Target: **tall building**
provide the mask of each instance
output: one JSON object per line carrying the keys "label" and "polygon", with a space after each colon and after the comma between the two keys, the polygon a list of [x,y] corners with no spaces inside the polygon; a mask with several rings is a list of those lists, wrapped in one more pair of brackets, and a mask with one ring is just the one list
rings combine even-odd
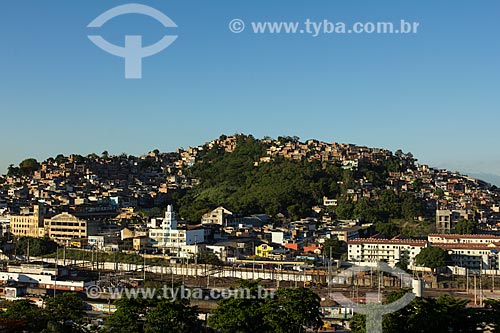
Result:
{"label": "tall building", "polygon": [[360,239],[348,240],[348,261],[353,262],[377,262],[384,261],[391,265],[393,265],[403,260],[409,263],[409,267],[414,264],[415,257],[419,254],[421,250],[427,246],[427,241],[423,240],[383,239],[370,238],[368,239]]}
{"label": "tall building", "polygon": [[454,234],[430,234],[427,239],[432,246],[441,248],[448,252],[452,261],[451,265],[459,267],[463,267],[473,271],[497,275],[499,274],[500,264],[499,256],[500,248],[500,237],[493,235],[470,234],[466,235]]}
{"label": "tall building", "polygon": [[436,229],[438,233],[449,233],[454,231],[456,225],[459,220],[463,219],[470,220],[474,220],[474,213],[469,210],[445,210],[437,209],[436,212]]}
{"label": "tall building", "polygon": [[33,237],[45,237],[44,220],[44,209],[43,204],[39,203],[34,206],[33,211],[33,215],[11,215],[10,220],[10,225],[11,233],[15,236],[22,237],[20,236]]}
{"label": "tall building", "polygon": [[182,246],[198,244],[204,242],[204,229],[200,228],[195,229],[183,228],[179,228],[177,222],[172,206],[168,205],[165,216],[161,221],[160,226],[157,225],[156,220],[149,232],[149,236],[152,242],[153,247],[169,250],[171,252],[179,252]]}
{"label": "tall building", "polygon": [[83,238],[87,237],[87,222],[67,213],[62,213],[55,216],[50,219],[45,219],[44,223],[45,233],[46,236],[57,241],[62,241],[69,240],[77,238]]}
{"label": "tall building", "polygon": [[10,218],[10,227],[11,233],[15,236],[22,237],[22,236],[39,238],[48,237],[57,241],[61,241],[70,240],[76,238],[84,238],[88,236],[87,227],[87,222],[79,219],[72,215],[67,213],[61,213],[49,219],[45,218],[44,209],[43,204],[39,203],[33,207],[33,215],[12,215]]}

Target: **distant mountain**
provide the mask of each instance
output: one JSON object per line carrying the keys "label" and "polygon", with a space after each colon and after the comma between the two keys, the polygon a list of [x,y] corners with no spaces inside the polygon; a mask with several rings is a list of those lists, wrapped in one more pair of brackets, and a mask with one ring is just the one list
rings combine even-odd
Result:
{"label": "distant mountain", "polygon": [[490,183],[495,186],[500,187],[500,175],[493,174],[489,173],[470,173],[465,172],[464,174],[467,174],[472,177],[483,180]]}

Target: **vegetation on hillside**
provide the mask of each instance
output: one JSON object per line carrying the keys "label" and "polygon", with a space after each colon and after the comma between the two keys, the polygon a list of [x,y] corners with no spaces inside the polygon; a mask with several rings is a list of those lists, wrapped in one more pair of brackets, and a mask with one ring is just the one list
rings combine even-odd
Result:
{"label": "vegetation on hillside", "polygon": [[[481,331],[500,332],[500,301],[496,300],[489,300],[485,301],[487,307],[484,309],[473,309],[467,307],[468,301],[454,298],[448,295],[443,295],[437,298],[415,298],[409,305],[398,311],[384,316],[383,323],[383,332],[391,333],[422,332],[476,332]],[[356,313],[349,324],[353,333],[366,333],[366,316]],[[388,295],[386,302],[388,304],[394,302],[409,291],[403,290]]]}
{"label": "vegetation on hillside", "polygon": [[[397,158],[372,163],[355,170],[344,169],[336,162],[321,163],[317,160],[310,161],[304,160],[298,161],[277,156],[267,163],[259,161],[261,157],[266,156],[266,143],[251,136],[240,135],[235,150],[230,153],[217,146],[202,151],[200,162],[185,170],[190,177],[200,180],[200,184],[191,190],[174,196],[175,204],[179,208],[181,217],[189,221],[198,221],[204,213],[218,206],[224,206],[231,210],[242,214],[263,213],[273,216],[280,212],[291,219],[312,216],[311,207],[322,204],[324,196],[338,199],[338,206],[332,208],[331,212],[341,219],[359,219],[364,222],[386,222],[390,219],[403,219],[412,220],[416,217],[425,215],[425,206],[411,191],[398,194],[384,187],[389,171],[400,171],[403,167]],[[377,189],[376,198],[364,198],[354,201],[352,191],[360,189],[359,179],[363,179]]]}

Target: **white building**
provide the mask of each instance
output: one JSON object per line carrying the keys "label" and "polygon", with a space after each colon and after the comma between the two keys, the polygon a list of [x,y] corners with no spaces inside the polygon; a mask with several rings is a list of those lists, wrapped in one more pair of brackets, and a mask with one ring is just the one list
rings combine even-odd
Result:
{"label": "white building", "polygon": [[350,228],[335,228],[330,230],[329,232],[331,236],[337,237],[338,240],[346,242],[354,239],[359,238],[359,231],[362,227],[354,227]]}
{"label": "white building", "polygon": [[484,271],[485,274],[499,274],[500,265],[499,262],[500,237],[492,235],[468,234],[464,235],[456,234],[429,234],[428,239],[432,246],[438,247],[448,252],[452,261],[451,265],[459,267],[466,268],[473,271]]}
{"label": "white building", "polygon": [[428,234],[428,240],[431,244],[435,243],[452,244],[481,244],[500,243],[500,236],[489,235],[471,234],[459,235],[461,234]]}
{"label": "white building", "polygon": [[393,265],[404,259],[408,262],[410,266],[414,264],[415,257],[419,254],[421,250],[427,246],[427,241],[416,240],[388,239],[377,239],[373,238],[363,239],[358,238],[353,240],[348,241],[348,262],[373,262],[386,261],[389,265]]}
{"label": "white building", "polygon": [[453,243],[442,243],[440,244],[436,243],[431,246],[442,248],[442,249],[447,251],[451,258],[453,266],[463,267],[476,272],[483,272],[486,274],[493,274],[498,275],[500,272],[499,257],[500,243],[481,244]]}
{"label": "white building", "polygon": [[271,231],[271,242],[274,243],[282,245],[284,245],[285,235],[286,234],[282,231]]}
{"label": "white building", "polygon": [[1,216],[0,214],[0,231],[2,236],[3,236],[7,233],[10,233],[10,216]]}
{"label": "white building", "polygon": [[104,249],[105,245],[105,236],[101,235],[94,235],[88,237],[88,245],[98,249]]}
{"label": "white building", "polygon": [[204,224],[212,224],[224,226],[228,226],[233,224],[233,213],[225,208],[223,207],[219,207],[207,213],[202,216],[201,223]]}
{"label": "white building", "polygon": [[177,221],[171,205],[169,205],[162,221],[158,224],[159,219],[156,219],[149,232],[149,236],[152,241],[152,246],[169,250],[178,253],[182,247],[189,245],[193,245],[201,243],[204,243],[204,229],[200,228],[196,229],[191,229],[187,228],[183,229],[178,228]]}

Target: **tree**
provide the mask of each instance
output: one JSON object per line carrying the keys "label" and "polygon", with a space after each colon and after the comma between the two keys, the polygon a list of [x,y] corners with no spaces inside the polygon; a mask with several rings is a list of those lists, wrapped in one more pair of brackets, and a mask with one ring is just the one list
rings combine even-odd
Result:
{"label": "tree", "polygon": [[[430,298],[416,298],[409,304],[401,310],[385,315],[383,319],[383,332],[388,333],[441,332],[477,332],[484,324],[485,317],[478,316],[477,310],[466,308],[467,300],[456,299],[447,295],[443,295],[436,299]],[[350,327],[353,333],[366,333],[366,317],[356,313],[350,321]],[[388,304],[392,303],[410,291],[402,290],[401,291],[393,292],[388,295],[385,303]],[[487,324],[492,320],[486,319]]]}
{"label": "tree", "polygon": [[28,158],[30,159],[26,159],[19,164],[19,168],[22,175],[30,175],[32,174],[40,168],[40,164],[38,163],[36,159],[32,158]]}
{"label": "tree", "polygon": [[157,303],[155,307],[148,311],[146,318],[145,333],[160,333],[164,332],[181,333],[200,332],[200,323],[197,317],[198,315],[198,311],[197,307],[192,307],[182,301],[174,301],[164,300]]}
{"label": "tree", "polygon": [[332,239],[327,239],[323,244],[323,253],[326,257],[330,258],[330,254],[334,259],[339,259],[343,252],[342,249],[342,242],[337,239],[339,238],[330,238]]}
{"label": "tree", "polygon": [[354,333],[366,333],[366,316],[359,313],[355,313],[351,319],[349,323],[350,330]]}
{"label": "tree", "polygon": [[258,297],[257,290],[259,286],[259,280],[238,280],[238,284],[239,288],[244,288],[250,290],[250,298],[225,298],[219,301],[217,308],[213,310],[208,319],[208,325],[217,330],[224,333],[252,333],[265,332],[269,329],[266,323],[264,323],[262,309],[265,300]]}
{"label": "tree", "polygon": [[81,164],[83,164],[85,162],[85,158],[82,156],[77,154],[73,156],[73,159],[74,163]]}
{"label": "tree", "polygon": [[409,262],[406,256],[401,256],[400,260],[395,264],[396,267],[402,270],[407,271],[408,269]]}
{"label": "tree", "polygon": [[215,266],[222,266],[223,262],[220,260],[218,256],[214,254],[207,251],[203,251],[197,254],[197,263],[200,264],[207,264]]}
{"label": "tree", "polygon": [[481,325],[484,331],[486,331],[486,329],[489,325],[490,332],[493,326],[493,333],[500,333],[500,300],[489,299],[485,301],[486,309],[482,312],[481,318],[484,324]]}
{"label": "tree", "polygon": [[405,192],[400,194],[401,202],[401,213],[402,217],[408,220],[412,220],[417,217],[424,215],[425,209],[423,203],[419,200],[411,193]]}
{"label": "tree", "polygon": [[29,245],[29,255],[37,257],[50,254],[55,253],[57,249],[57,243],[56,243],[48,238],[19,237],[16,241],[16,253],[23,255],[28,255],[28,243]]}
{"label": "tree", "polygon": [[45,302],[45,309],[47,313],[51,320],[61,322],[71,321],[76,322],[80,321],[84,313],[85,309],[85,303],[74,293],[67,292],[56,296],[52,298],[48,298]]}
{"label": "tree", "polygon": [[122,298],[115,301],[115,303],[117,310],[106,319],[105,326],[105,332],[124,333],[129,333],[134,332],[138,333],[143,331],[143,325],[139,323],[140,316],[145,314],[148,301],[141,298]]}
{"label": "tree", "polygon": [[391,222],[378,222],[374,224],[376,232],[380,234],[381,234],[387,238],[392,238],[398,235],[401,231],[400,227],[395,224]]}
{"label": "tree", "polygon": [[439,188],[435,190],[434,193],[439,199],[442,199],[445,195],[444,189],[443,191],[441,188]]}
{"label": "tree", "polygon": [[265,300],[255,299],[227,298],[220,301],[216,309],[211,314],[208,319],[209,326],[223,333],[257,333],[270,331],[263,319],[262,305]]}
{"label": "tree", "polygon": [[373,202],[371,202],[366,198],[361,198],[356,204],[354,210],[354,217],[358,219],[363,223],[375,223],[379,220],[378,215],[379,215]]}
{"label": "tree", "polygon": [[14,167],[13,163],[12,165],[11,163],[8,168],[7,176],[14,177],[16,177],[20,176],[20,171],[18,167]]}
{"label": "tree", "polygon": [[313,331],[319,329],[323,324],[320,312],[321,307],[319,296],[307,288],[282,288],[277,291],[275,300],[268,300],[264,303],[267,309],[264,313],[264,321],[267,321],[273,332],[283,333],[290,332],[298,332],[305,331],[304,327],[312,327]]}
{"label": "tree", "polygon": [[60,154],[56,156],[55,161],[58,165],[62,164],[67,162],[67,158],[64,155]]}
{"label": "tree", "polygon": [[230,298],[221,300],[218,305],[209,318],[208,324],[213,328],[221,332],[241,333],[264,332],[275,332],[280,333],[305,331],[304,327],[310,327],[316,330],[323,324],[320,312],[320,298],[308,288],[278,289],[273,298],[266,298],[264,299],[257,297],[256,289],[257,283],[249,281],[250,283],[239,284],[243,288],[247,288],[251,290],[251,298]]}
{"label": "tree", "polygon": [[476,225],[474,221],[465,219],[460,219],[455,226],[454,232],[458,234],[474,234],[476,231]]}
{"label": "tree", "polygon": [[419,254],[415,257],[415,261],[417,265],[433,269],[432,270],[435,274],[435,270],[439,267],[445,266],[448,259],[448,253],[444,250],[440,248],[431,246],[422,249]]}
{"label": "tree", "polygon": [[354,211],[354,205],[348,198],[342,197],[338,200],[335,210],[335,211],[337,218],[342,219],[350,219],[353,217]]}
{"label": "tree", "polygon": [[0,328],[2,331],[13,332],[23,332],[28,331],[35,332],[39,332],[46,327],[47,319],[45,315],[41,309],[29,300],[19,300],[11,303],[7,306],[5,312],[0,314]]}

